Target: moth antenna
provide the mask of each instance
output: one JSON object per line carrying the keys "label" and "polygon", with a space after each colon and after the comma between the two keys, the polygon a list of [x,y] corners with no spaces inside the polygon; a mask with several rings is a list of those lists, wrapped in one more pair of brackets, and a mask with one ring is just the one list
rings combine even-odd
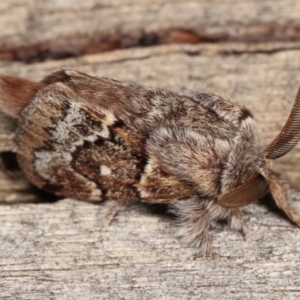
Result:
{"label": "moth antenna", "polygon": [[247,205],[258,200],[264,196],[269,190],[269,185],[266,179],[262,175],[258,174],[254,179],[249,181],[226,194],[218,200],[218,204],[226,208],[236,208]]}
{"label": "moth antenna", "polygon": [[265,150],[266,158],[271,159],[275,159],[280,157],[284,155],[294,148],[298,142],[300,138],[300,88],[299,88],[292,110],[286,123],[281,131],[277,137],[273,141]]}
{"label": "moth antenna", "polygon": [[300,210],[292,203],[291,203],[289,195],[289,187],[287,184],[278,173],[271,170],[270,169],[268,178],[270,185],[270,189],[273,197],[278,207],[283,210],[288,217],[300,227]]}
{"label": "moth antenna", "polygon": [[0,75],[0,110],[9,115],[17,118],[20,114],[23,109],[27,106],[34,97],[39,89],[41,89],[46,84],[33,82],[24,79],[2,75]]}

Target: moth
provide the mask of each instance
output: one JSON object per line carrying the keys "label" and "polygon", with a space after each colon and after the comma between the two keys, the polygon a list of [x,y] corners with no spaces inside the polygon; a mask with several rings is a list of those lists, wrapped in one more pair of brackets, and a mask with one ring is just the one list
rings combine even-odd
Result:
{"label": "moth", "polygon": [[31,183],[42,189],[59,196],[89,201],[115,201],[106,217],[109,222],[123,203],[128,200],[167,204],[179,219],[179,234],[185,242],[207,253],[214,253],[209,231],[209,224],[219,219],[226,219],[232,228],[245,232],[247,228],[239,208],[256,201],[270,191],[277,205],[294,222],[300,227],[300,214],[289,198],[289,188],[279,174],[270,168],[270,162],[288,153],[297,143],[300,138],[300,95],[299,91],[287,122],[279,134],[269,146],[263,147],[257,127],[250,111],[242,105],[213,93],[193,91],[180,91],[176,92],[129,83],[124,83],[111,79],[94,77],[71,70],[58,70],[39,82],[0,75],[0,107],[2,111],[18,119],[18,126],[15,139],[17,158],[20,166]]}

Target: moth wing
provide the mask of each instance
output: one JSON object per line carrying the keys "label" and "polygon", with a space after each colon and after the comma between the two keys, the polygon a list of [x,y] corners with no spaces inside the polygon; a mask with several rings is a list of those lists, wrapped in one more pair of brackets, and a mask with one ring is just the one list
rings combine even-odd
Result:
{"label": "moth wing", "polygon": [[[73,88],[61,82],[50,84],[38,92],[36,96],[23,111],[19,119],[19,127],[16,137],[19,163],[30,181],[39,187],[59,196],[91,201],[112,200],[125,200],[130,199],[151,202],[169,202],[192,194],[191,188],[186,186],[176,177],[161,171],[158,163],[148,157],[144,146],[146,136],[132,129],[119,117],[107,108],[108,99],[103,100],[99,90],[97,101],[93,105],[89,103]],[[112,81],[105,81],[101,83],[106,85],[107,89],[114,90],[114,85]],[[113,93],[110,97],[114,97],[114,105],[118,100],[118,95]],[[102,99],[106,107],[101,106]]]}

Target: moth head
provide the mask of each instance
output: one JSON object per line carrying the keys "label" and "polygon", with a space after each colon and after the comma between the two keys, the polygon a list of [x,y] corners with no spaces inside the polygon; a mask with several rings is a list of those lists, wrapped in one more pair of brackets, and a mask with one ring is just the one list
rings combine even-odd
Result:
{"label": "moth head", "polygon": [[[285,211],[288,217],[300,226],[300,217],[290,202],[287,184],[282,180],[280,175],[269,168],[261,173],[255,173],[242,185],[222,196],[218,200],[219,205],[228,208],[235,208],[247,205],[261,198],[270,191],[278,207]],[[286,123],[279,134],[268,147],[264,150],[264,157],[266,161],[277,159],[286,154],[295,147],[300,138],[300,87],[299,89],[291,113]]]}

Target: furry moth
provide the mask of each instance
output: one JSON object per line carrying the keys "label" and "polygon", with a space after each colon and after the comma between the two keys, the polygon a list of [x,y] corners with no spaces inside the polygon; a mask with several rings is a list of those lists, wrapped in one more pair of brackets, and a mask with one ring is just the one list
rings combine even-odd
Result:
{"label": "furry moth", "polygon": [[214,253],[209,233],[209,223],[219,219],[227,219],[231,227],[243,231],[247,229],[239,208],[263,197],[269,191],[273,194],[276,204],[300,227],[300,214],[290,201],[288,187],[279,174],[271,170],[270,161],[286,154],[295,146],[300,138],[300,91],[297,96],[288,120],[280,133],[268,147],[264,148],[251,113],[247,108],[213,93],[190,91],[175,92],[147,87],[131,83],[124,83],[111,79],[94,77],[74,71],[59,70],[37,83],[18,78],[0,75],[0,110],[18,119],[18,127],[15,140],[18,161],[27,178],[36,186],[59,196],[90,201],[114,200],[115,204],[106,218],[110,220],[124,201],[133,200],[151,203],[166,203],[177,214],[180,224],[179,234],[188,243],[207,253]]}

